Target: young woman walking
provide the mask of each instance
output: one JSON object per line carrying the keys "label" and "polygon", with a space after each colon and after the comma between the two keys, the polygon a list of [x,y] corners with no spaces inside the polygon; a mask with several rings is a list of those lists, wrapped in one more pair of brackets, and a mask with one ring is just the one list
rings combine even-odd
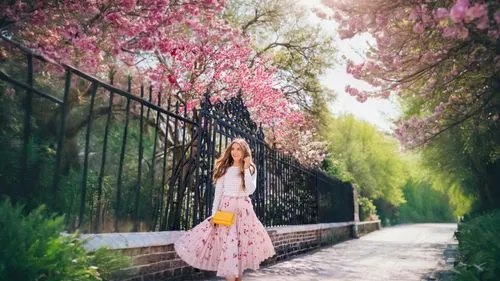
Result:
{"label": "young woman walking", "polygon": [[[251,151],[247,142],[240,138],[235,138],[216,161],[213,177],[216,186],[211,216],[184,234],[175,244],[175,249],[178,255],[187,263],[192,266],[203,270],[216,271],[218,276],[224,277],[229,281],[235,281],[242,280],[243,272],[247,268],[258,269],[261,262],[275,254],[274,248],[270,238],[262,224],[258,219],[253,209],[252,202],[248,196],[256,190],[256,167],[252,160]],[[213,218],[217,211],[230,212],[235,215],[233,223],[229,226],[215,223]]]}

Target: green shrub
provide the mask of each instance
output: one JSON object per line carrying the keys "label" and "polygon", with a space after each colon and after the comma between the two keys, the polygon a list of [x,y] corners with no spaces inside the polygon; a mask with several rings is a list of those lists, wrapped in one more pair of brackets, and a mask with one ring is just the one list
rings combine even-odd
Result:
{"label": "green shrub", "polygon": [[456,268],[457,275],[456,278],[457,281],[496,281],[500,280],[500,210],[470,218],[466,217],[459,223],[457,231],[455,235],[459,243],[458,247],[459,253],[459,263]]}
{"label": "green shrub", "polygon": [[360,197],[358,198],[359,208],[359,217],[360,221],[363,221],[378,220],[378,216],[376,214],[377,212],[376,207],[373,203],[371,199],[364,197]]}
{"label": "green shrub", "polygon": [[28,215],[23,215],[23,206],[11,204],[10,200],[1,200],[0,205],[0,281],[18,280],[29,281],[76,281],[109,280],[111,272],[129,266],[129,259],[107,249],[101,249],[93,253],[87,252],[82,245],[84,241],[79,240],[76,234],[72,235],[61,235],[64,226],[63,217],[48,214],[43,206],[31,211]]}

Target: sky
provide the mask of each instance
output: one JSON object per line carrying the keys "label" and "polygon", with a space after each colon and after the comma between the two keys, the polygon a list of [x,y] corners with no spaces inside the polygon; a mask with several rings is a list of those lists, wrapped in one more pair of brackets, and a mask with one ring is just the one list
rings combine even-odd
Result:
{"label": "sky", "polygon": [[[364,90],[369,90],[372,88],[367,83],[355,79],[350,75],[345,72],[346,66],[344,60],[339,59],[339,63],[327,71],[325,75],[321,78],[321,83],[329,88],[334,90],[337,96],[336,101],[331,104],[330,108],[333,114],[337,115],[345,113],[353,114],[356,118],[367,121],[379,128],[381,131],[390,132],[394,127],[391,120],[397,119],[401,113],[400,107],[395,98],[389,99],[369,99],[365,102],[361,103],[344,91],[346,85],[350,85],[356,88]],[[371,37],[368,35],[357,36],[351,39],[345,40],[340,40],[335,32],[336,28],[336,23],[328,20],[322,20],[312,14],[309,19],[313,23],[318,23],[323,26],[325,31],[332,35],[337,49],[337,58],[344,57],[358,63],[363,61],[363,55],[368,46],[367,42],[373,42]],[[300,0],[300,3],[309,8],[316,7],[321,8],[321,0]]]}

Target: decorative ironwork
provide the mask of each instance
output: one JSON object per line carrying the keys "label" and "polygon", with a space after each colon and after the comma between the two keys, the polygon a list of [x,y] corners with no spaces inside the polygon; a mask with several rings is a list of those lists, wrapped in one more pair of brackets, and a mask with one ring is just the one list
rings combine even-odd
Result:
{"label": "decorative ironwork", "polygon": [[204,95],[204,100],[202,103],[202,111],[206,114],[218,119],[219,122],[224,124],[229,127],[235,127],[241,132],[258,136],[261,141],[264,136],[261,128],[253,121],[242,97],[242,90],[240,89],[237,95],[225,100],[220,100],[212,104],[209,93],[207,91]]}

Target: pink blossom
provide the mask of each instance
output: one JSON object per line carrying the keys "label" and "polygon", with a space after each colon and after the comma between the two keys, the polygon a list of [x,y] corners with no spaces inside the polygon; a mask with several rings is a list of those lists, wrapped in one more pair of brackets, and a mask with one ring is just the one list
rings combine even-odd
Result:
{"label": "pink blossom", "polygon": [[469,5],[469,1],[467,0],[457,0],[457,2],[455,3],[451,9],[450,14],[450,18],[451,18],[453,22],[457,23],[462,21],[465,19]]}
{"label": "pink blossom", "polygon": [[422,22],[417,22],[413,27],[413,32],[417,33],[418,34],[422,34],[424,31],[424,27]]}
{"label": "pink blossom", "polygon": [[27,7],[27,4],[22,1],[16,1],[16,3],[14,5],[16,9],[20,11],[24,11]]}
{"label": "pink blossom", "polygon": [[488,32],[488,36],[494,39],[495,39],[495,40],[500,38],[500,31],[498,30],[489,30]]}
{"label": "pink blossom", "polygon": [[443,37],[446,38],[453,38],[455,37],[457,33],[457,29],[454,27],[447,27],[443,29]]}
{"label": "pink blossom", "polygon": [[368,96],[363,94],[356,96],[356,100],[359,102],[363,103],[367,100]]}
{"label": "pink blossom", "polygon": [[469,22],[474,20],[485,16],[485,14],[487,18],[486,11],[486,4],[475,4],[475,5],[469,8],[467,12],[466,18],[466,22]]}
{"label": "pink blossom", "polygon": [[346,72],[352,75],[353,75],[354,78],[359,79],[361,76],[361,72],[363,68],[364,64],[355,65],[352,61],[349,60],[346,67]]}
{"label": "pink blossom", "polygon": [[447,9],[440,7],[442,8],[438,8],[435,13],[436,19],[439,20],[444,19],[442,18],[448,17],[449,14]]}
{"label": "pink blossom", "polygon": [[400,56],[394,56],[392,61],[391,64],[395,66],[393,67],[399,68],[401,67],[403,62]]}
{"label": "pink blossom", "polygon": [[116,12],[108,14],[106,17],[105,17],[107,21],[109,21],[111,23],[119,24],[119,21],[120,17],[119,13]]}
{"label": "pink blossom", "polygon": [[484,15],[481,19],[477,21],[476,26],[478,29],[483,30],[487,29],[489,26],[488,16],[486,15]]}
{"label": "pink blossom", "polygon": [[423,25],[428,26],[432,25],[434,23],[433,20],[433,19],[430,13],[426,12],[427,13],[422,14],[421,20],[422,20]]}
{"label": "pink blossom", "polygon": [[391,94],[391,92],[387,90],[383,91],[380,93],[380,95],[383,99],[384,98],[389,98]]}
{"label": "pink blossom", "polygon": [[313,10],[312,10],[316,15],[318,17],[322,19],[326,19],[328,17],[327,13],[326,13],[322,10],[317,8],[313,8]]}
{"label": "pink blossom", "polygon": [[14,22],[19,20],[20,18],[20,13],[17,12],[16,9],[10,8],[6,8],[3,12],[2,14],[9,20]]}
{"label": "pink blossom", "polygon": [[499,10],[495,12],[494,17],[495,20],[497,24],[500,24],[500,10]]}
{"label": "pink blossom", "polygon": [[338,32],[340,39],[345,39],[353,37],[355,33],[354,30],[350,29],[339,29]]}
{"label": "pink blossom", "polygon": [[349,85],[348,84],[345,88],[345,92],[349,93],[351,96],[355,96],[359,95],[359,91],[355,88],[353,88]]}
{"label": "pink blossom", "polygon": [[420,13],[420,9],[418,8],[413,8],[409,16],[408,17],[409,20],[412,21],[413,21],[419,18]]}
{"label": "pink blossom", "polygon": [[8,55],[5,49],[0,47],[0,61],[5,60],[8,56]]}
{"label": "pink blossom", "polygon": [[388,20],[388,15],[378,14],[376,18],[376,24],[380,26],[385,26],[387,24]]}
{"label": "pink blossom", "polygon": [[469,30],[464,26],[462,26],[462,27],[458,29],[457,36],[459,38],[463,40],[467,39],[469,35]]}
{"label": "pink blossom", "polygon": [[384,34],[379,35],[381,36],[377,36],[376,41],[378,46],[379,45],[380,47],[385,46],[389,46],[392,42],[391,37]]}
{"label": "pink blossom", "polygon": [[35,10],[32,14],[31,18],[31,22],[34,24],[40,25],[44,24],[45,20],[45,14],[40,10]]}
{"label": "pink blossom", "polygon": [[131,10],[135,7],[136,3],[135,4],[135,0],[121,0],[120,2],[120,6],[126,10],[130,11]]}
{"label": "pink blossom", "polygon": [[147,50],[152,50],[154,46],[154,44],[150,37],[142,37],[139,41],[139,45],[140,45],[142,49]]}

